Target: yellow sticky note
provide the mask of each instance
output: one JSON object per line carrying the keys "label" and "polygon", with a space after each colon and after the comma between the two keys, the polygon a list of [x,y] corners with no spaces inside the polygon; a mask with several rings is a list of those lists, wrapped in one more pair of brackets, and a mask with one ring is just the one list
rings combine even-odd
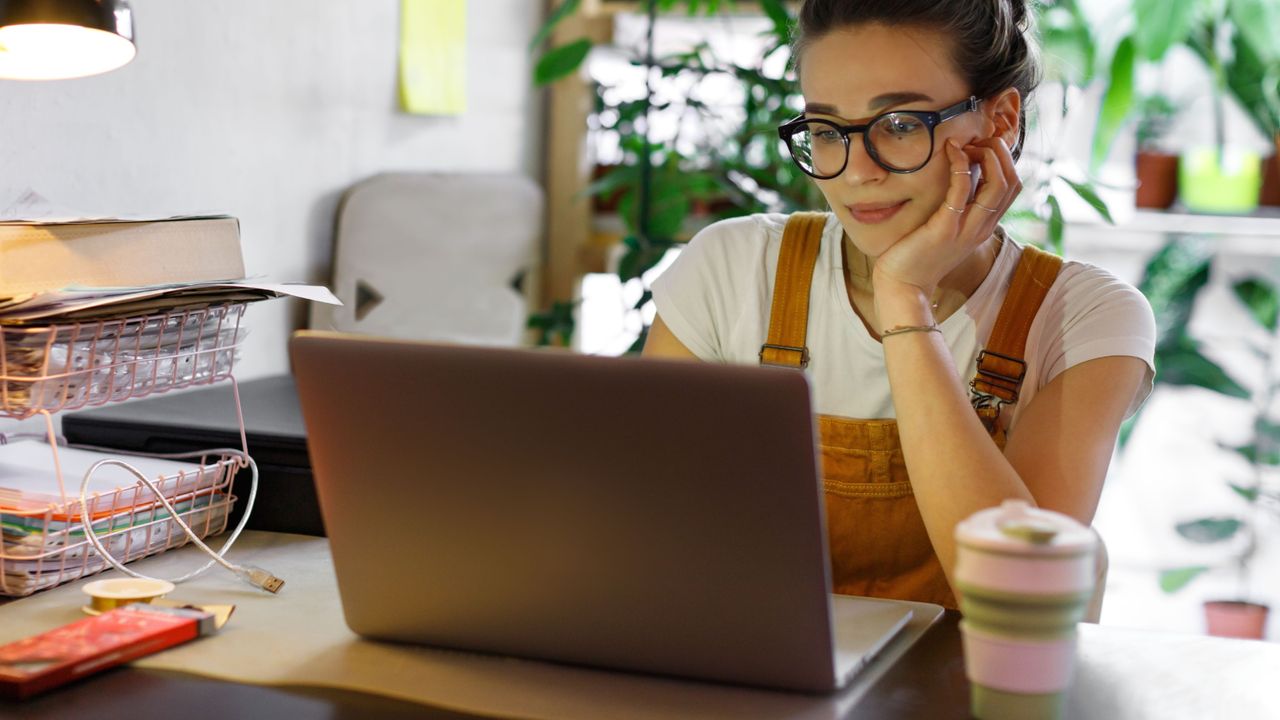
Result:
{"label": "yellow sticky note", "polygon": [[410,113],[436,115],[459,115],[466,110],[466,0],[401,0],[400,66],[399,71],[400,101],[403,110]]}

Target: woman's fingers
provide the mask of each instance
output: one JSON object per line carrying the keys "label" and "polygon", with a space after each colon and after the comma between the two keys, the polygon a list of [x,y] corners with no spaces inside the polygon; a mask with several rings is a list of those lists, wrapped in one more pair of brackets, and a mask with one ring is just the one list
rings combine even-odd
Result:
{"label": "woman's fingers", "polygon": [[983,167],[983,180],[975,197],[975,202],[987,208],[993,208],[1002,213],[1010,207],[1023,187],[1013,161],[1011,152],[1001,137],[994,137],[979,141],[966,147],[965,152]]}
{"label": "woman's fingers", "polygon": [[943,206],[939,209],[938,213],[947,213],[954,216],[953,220],[958,220],[964,215],[972,185],[972,177],[969,157],[954,139],[948,139],[945,144],[947,156],[950,162],[951,178]]}

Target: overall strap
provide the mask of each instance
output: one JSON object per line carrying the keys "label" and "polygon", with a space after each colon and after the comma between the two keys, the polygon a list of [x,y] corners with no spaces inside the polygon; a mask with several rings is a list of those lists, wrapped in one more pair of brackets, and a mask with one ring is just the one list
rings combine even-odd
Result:
{"label": "overall strap", "polygon": [[1017,402],[1021,384],[1026,373],[1025,350],[1030,327],[1043,301],[1064,263],[1060,257],[1028,245],[1023,250],[1020,260],[986,346],[978,355],[976,373],[970,384],[972,401],[990,432],[996,432],[1000,406]]}
{"label": "overall strap", "polygon": [[760,364],[803,369],[809,363],[809,353],[806,342],[811,282],[827,218],[826,213],[798,212],[790,215],[784,230],[775,278],[768,337],[759,354]]}

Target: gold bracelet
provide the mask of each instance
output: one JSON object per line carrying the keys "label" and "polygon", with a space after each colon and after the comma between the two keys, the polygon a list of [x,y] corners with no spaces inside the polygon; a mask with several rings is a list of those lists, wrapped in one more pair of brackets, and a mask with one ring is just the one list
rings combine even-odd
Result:
{"label": "gold bracelet", "polygon": [[916,332],[942,332],[936,323],[935,324],[918,326],[897,326],[893,328],[885,330],[880,333],[881,338],[887,337],[892,335]]}

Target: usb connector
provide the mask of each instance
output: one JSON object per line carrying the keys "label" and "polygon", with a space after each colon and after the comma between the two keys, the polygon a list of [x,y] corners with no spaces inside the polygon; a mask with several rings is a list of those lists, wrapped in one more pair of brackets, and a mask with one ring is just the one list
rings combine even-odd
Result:
{"label": "usb connector", "polygon": [[282,579],[277,577],[264,569],[252,566],[241,566],[236,569],[236,574],[248,583],[273,594],[277,594],[286,582]]}

